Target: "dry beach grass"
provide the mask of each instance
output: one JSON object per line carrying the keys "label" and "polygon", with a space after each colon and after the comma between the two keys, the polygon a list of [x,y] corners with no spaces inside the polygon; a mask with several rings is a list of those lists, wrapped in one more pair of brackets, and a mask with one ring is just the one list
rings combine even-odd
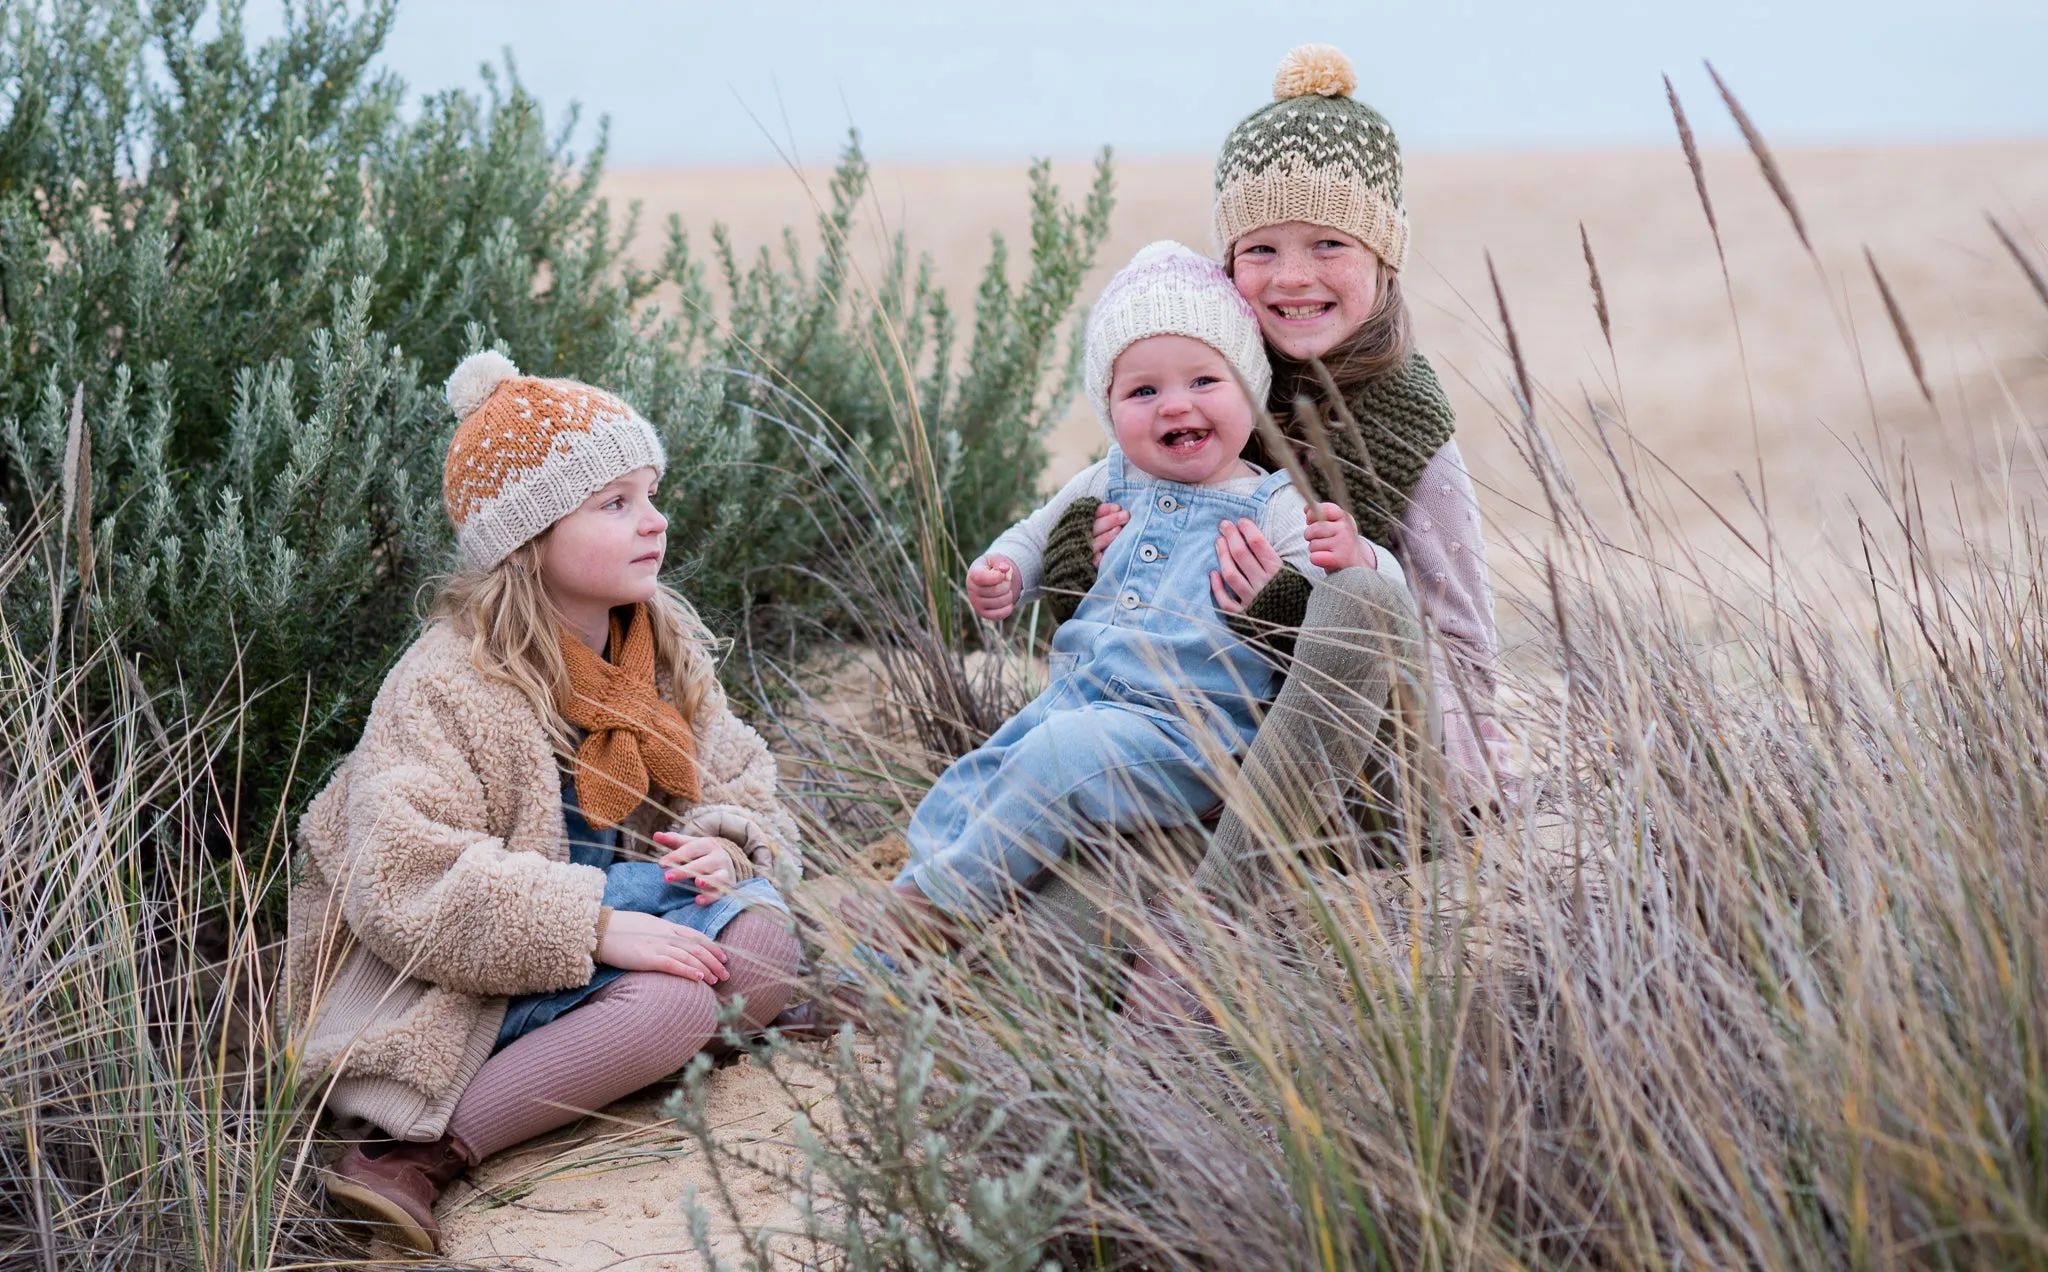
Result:
{"label": "dry beach grass", "polygon": [[[1818,258],[1810,260],[1748,154],[1705,156],[1742,343],[1689,173],[1678,153],[1413,159],[1421,336],[1453,387],[1492,525],[1529,786],[1522,808],[1432,861],[1348,874],[1295,865],[1248,918],[1167,887],[1171,924],[1145,918],[1118,887],[1094,892],[1199,989],[1218,1028],[1161,1039],[1113,1014],[1114,971],[1061,959],[1052,928],[1015,922],[965,960],[872,981],[875,1049],[812,1049],[699,1073],[672,1132],[642,1099],[495,1161],[447,1209],[453,1256],[487,1266],[704,1267],[681,1195],[696,1184],[703,1243],[731,1267],[769,1260],[744,1229],[782,1227],[773,1256],[830,1267],[1426,1267],[2029,1267],[2048,1260],[2048,621],[2037,432],[2048,415],[2048,309],[1983,218],[1992,211],[2037,266],[2048,261],[2048,144],[1780,155]],[[304,1264],[351,1248],[315,1217],[290,1056],[267,1031],[272,960],[251,919],[282,858],[250,844],[242,867],[144,872],[148,836],[202,835],[225,795],[200,781],[196,736],[153,732],[145,712],[93,732],[73,712],[74,676],[122,674],[110,649],[62,673],[1,633],[0,1051],[5,1259],[31,1266],[146,1266],[171,1231],[194,1234],[199,1267]],[[831,670],[803,669],[773,707],[822,863],[852,852],[943,760],[930,713],[1015,700],[1031,667],[1019,632],[973,663],[929,637],[931,577],[873,552],[844,564],[875,625]],[[1022,201],[1017,167],[880,170],[880,199],[957,294]],[[744,248],[807,216],[802,188],[785,172],[616,173],[610,188],[701,229],[723,216]],[[1126,163],[1107,267],[1155,236],[1204,241],[1202,164]],[[1863,252],[1867,244],[1912,332],[1934,402],[1923,398]],[[1535,400],[1522,410],[1484,252],[1495,262]],[[1061,424],[1050,480],[1079,465],[1098,437],[1078,413]],[[1588,285],[1580,222],[1597,258],[1615,343],[1609,356]],[[845,693],[878,686],[883,714],[848,709]],[[184,940],[136,944],[144,918]]]}

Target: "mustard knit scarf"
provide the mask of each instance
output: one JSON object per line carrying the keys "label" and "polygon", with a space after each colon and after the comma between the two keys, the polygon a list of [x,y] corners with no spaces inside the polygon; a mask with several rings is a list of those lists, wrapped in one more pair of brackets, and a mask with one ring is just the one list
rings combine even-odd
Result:
{"label": "mustard knit scarf", "polygon": [[625,624],[614,611],[610,625],[609,661],[565,630],[558,635],[569,675],[569,691],[556,704],[565,721],[587,732],[575,755],[574,774],[578,804],[593,828],[604,829],[619,824],[639,806],[652,787],[694,803],[701,798],[693,732],[677,708],[659,696],[655,675],[655,658],[651,619],[644,604],[634,606]]}

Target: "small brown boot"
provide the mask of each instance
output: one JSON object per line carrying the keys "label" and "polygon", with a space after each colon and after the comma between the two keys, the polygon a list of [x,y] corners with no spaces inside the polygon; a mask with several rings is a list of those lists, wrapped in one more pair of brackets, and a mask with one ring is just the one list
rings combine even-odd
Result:
{"label": "small brown boot", "polygon": [[431,1142],[382,1141],[352,1145],[326,1176],[325,1185],[331,1198],[380,1229],[379,1236],[426,1254],[439,1253],[441,1233],[432,1213],[439,1192],[476,1162],[467,1147],[450,1134]]}

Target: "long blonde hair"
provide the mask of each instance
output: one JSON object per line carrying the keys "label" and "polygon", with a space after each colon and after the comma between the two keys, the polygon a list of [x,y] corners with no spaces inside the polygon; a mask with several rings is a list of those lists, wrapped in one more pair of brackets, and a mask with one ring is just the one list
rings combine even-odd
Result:
{"label": "long blonde hair", "polygon": [[[483,676],[515,687],[528,699],[555,744],[565,752],[574,751],[575,733],[559,712],[558,697],[569,690],[569,674],[561,649],[562,614],[541,580],[538,557],[544,534],[522,546],[490,569],[460,569],[438,580],[428,618],[444,622],[470,640],[470,661]],[[687,600],[667,586],[659,586],[647,604],[654,642],[657,682],[695,729],[712,690],[717,642]]]}

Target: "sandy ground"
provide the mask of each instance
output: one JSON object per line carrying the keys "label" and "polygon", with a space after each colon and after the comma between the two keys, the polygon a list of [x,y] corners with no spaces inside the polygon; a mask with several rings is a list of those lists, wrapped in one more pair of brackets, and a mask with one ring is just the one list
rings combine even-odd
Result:
{"label": "sandy ground", "polygon": [[[1586,419],[1590,402],[1645,449],[1626,458],[1647,473],[1666,463],[1700,491],[1705,503],[1676,493],[1666,514],[1677,532],[1724,553],[1729,540],[1707,502],[1753,533],[1741,481],[1766,490],[1780,541],[1794,558],[1854,527],[1856,512],[1881,518],[1864,465],[1873,453],[1913,455],[1930,505],[1987,474],[2030,496],[2041,484],[2033,430],[2048,417],[2048,312],[1984,222],[1989,211],[2048,261],[2048,142],[1991,146],[1785,153],[1779,157],[1815,248],[1810,258],[1747,153],[1710,153],[1704,162],[1730,265],[1726,287],[1705,218],[1678,150],[1620,154],[1412,157],[1407,171],[1417,254],[1406,275],[1422,338],[1459,406],[1461,441],[1483,494],[1496,569],[1510,581],[1541,548],[1540,497],[1517,449],[1522,434],[1486,267],[1490,252],[1539,390],[1540,417],[1572,465],[1587,503],[1610,514],[1619,503]],[[519,1268],[697,1268],[680,1197],[709,1179],[694,1149],[660,1121],[651,1095],[486,1164],[475,1191],[455,1191],[443,1212],[451,1256]],[[865,232],[902,229],[956,298],[969,295],[994,230],[1020,243],[1026,226],[1024,164],[881,167]],[[607,183],[613,198],[641,201],[650,227],[677,213],[700,245],[720,220],[746,253],[810,217],[807,189],[824,190],[823,176],[772,169],[618,172]],[[1122,162],[1114,233],[1085,289],[1091,298],[1113,267],[1155,237],[1207,246],[1207,162]],[[738,1064],[713,1077],[713,1125],[777,1154],[791,1112],[761,1070]],[[1935,403],[1923,401],[1862,256],[1867,247],[1885,273],[1918,342]],[[1077,470],[1103,442],[1091,415],[1077,407],[1054,432],[1048,483]],[[792,1205],[757,1176],[738,1182],[750,1225],[789,1223]],[[1596,321],[1579,234],[1582,222],[1598,260],[1612,322],[1612,358]],[[1059,164],[1056,176],[1071,193],[1085,183],[1084,165]]]}
{"label": "sandy ground", "polygon": [[[705,1266],[693,1243],[684,1199],[692,1188],[700,1190],[699,1203],[711,1217],[712,1250],[722,1261],[737,1266],[742,1255],[740,1238],[713,1193],[714,1179],[695,1144],[658,1111],[666,1089],[654,1088],[569,1128],[499,1154],[448,1192],[438,1210],[447,1257],[480,1266],[525,1269],[696,1269]],[[720,1068],[709,1078],[708,1119],[721,1143],[769,1166],[795,1166],[801,1159],[790,1136],[797,1110],[764,1068],[748,1056]],[[766,1174],[742,1169],[727,1175],[746,1230],[787,1231],[801,1224],[792,1200]],[[832,1123],[829,1077],[793,1071],[788,1079],[821,1127]]]}

